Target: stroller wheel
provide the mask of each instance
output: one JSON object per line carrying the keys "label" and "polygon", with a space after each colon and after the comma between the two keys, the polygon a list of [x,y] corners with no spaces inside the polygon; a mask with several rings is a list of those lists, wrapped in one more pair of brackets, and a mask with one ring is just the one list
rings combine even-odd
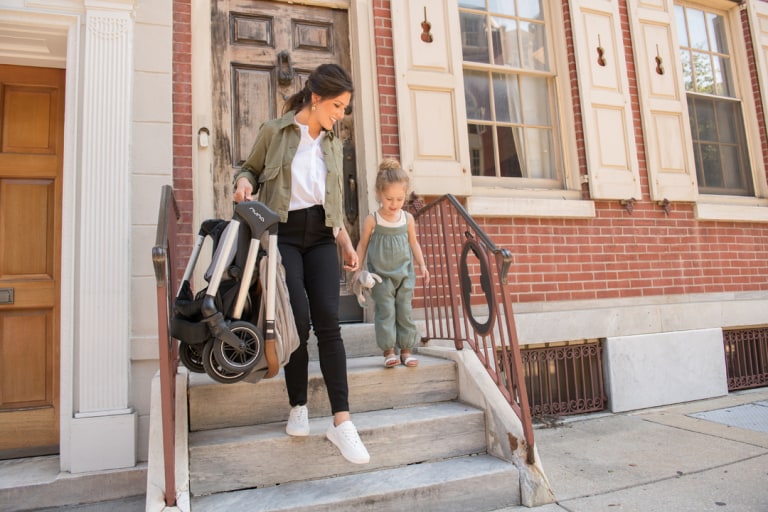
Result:
{"label": "stroller wheel", "polygon": [[180,342],[179,347],[179,359],[186,368],[195,373],[204,373],[205,369],[203,363],[203,343],[195,344],[189,344],[184,342]]}
{"label": "stroller wheel", "polygon": [[237,349],[219,339],[214,339],[212,349],[216,360],[223,368],[232,372],[248,372],[253,369],[262,357],[264,344],[263,339],[257,327],[249,322],[241,321],[234,321],[230,324],[229,329],[240,341],[240,345]]}
{"label": "stroller wheel", "polygon": [[215,358],[213,348],[214,340],[209,340],[205,345],[203,351],[203,365],[206,373],[213,379],[218,382],[227,384],[238,382],[247,376],[249,372],[233,372],[224,368]]}

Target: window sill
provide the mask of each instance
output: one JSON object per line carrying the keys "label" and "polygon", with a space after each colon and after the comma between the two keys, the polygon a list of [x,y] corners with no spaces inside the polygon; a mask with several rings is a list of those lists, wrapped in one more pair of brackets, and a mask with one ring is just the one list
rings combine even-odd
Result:
{"label": "window sill", "polygon": [[694,210],[695,216],[698,220],[727,221],[738,222],[768,222],[768,200],[752,199],[741,199],[730,202],[722,202],[720,203],[696,201]]}
{"label": "window sill", "polygon": [[496,194],[474,194],[467,198],[467,210],[472,216],[481,217],[525,217],[548,218],[595,218],[595,208],[593,200],[581,200],[579,192],[567,191],[557,191],[557,197],[530,197],[530,190],[526,196],[518,195],[508,189],[503,196]]}

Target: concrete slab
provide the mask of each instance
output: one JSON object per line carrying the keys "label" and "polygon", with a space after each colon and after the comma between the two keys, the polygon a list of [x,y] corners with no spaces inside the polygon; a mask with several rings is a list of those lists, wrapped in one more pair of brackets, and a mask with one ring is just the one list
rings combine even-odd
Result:
{"label": "concrete slab", "polygon": [[721,396],[728,394],[721,329],[699,329],[695,330],[628,336],[606,337],[604,358],[606,378],[606,391],[610,398],[609,403],[612,412],[622,412]]}
{"label": "concrete slab", "polygon": [[727,511],[750,512],[765,512],[768,508],[768,454],[692,474],[686,474],[605,494],[562,501],[559,502],[569,512],[619,511],[624,512],[722,512]]}
{"label": "concrete slab", "polygon": [[536,441],[544,469],[551,483],[558,503],[581,497],[600,495],[732,464],[768,453],[764,448],[659,424],[635,416],[613,415],[591,420],[566,423],[561,428],[536,430]]}

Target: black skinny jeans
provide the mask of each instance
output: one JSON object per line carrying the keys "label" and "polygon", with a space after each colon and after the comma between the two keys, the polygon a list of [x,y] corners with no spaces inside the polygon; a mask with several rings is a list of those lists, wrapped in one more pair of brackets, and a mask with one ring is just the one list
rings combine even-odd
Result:
{"label": "black skinny jeans", "polygon": [[320,366],[333,413],[349,411],[346,355],[341,334],[338,315],[339,303],[339,267],[337,247],[331,228],[325,226],[325,213],[321,206],[289,212],[287,223],[280,223],[278,229],[278,243],[283,265],[286,271],[286,281],[300,342],[299,347],[294,351],[284,369],[290,406],[307,404],[308,372],[308,357],[307,343],[311,321],[317,339]]}

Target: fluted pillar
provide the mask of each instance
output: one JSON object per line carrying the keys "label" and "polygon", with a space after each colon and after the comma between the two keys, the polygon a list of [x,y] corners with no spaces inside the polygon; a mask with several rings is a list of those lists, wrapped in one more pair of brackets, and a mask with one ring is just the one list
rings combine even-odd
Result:
{"label": "fluted pillar", "polygon": [[80,152],[77,233],[78,256],[76,277],[79,303],[75,305],[76,321],[72,440],[72,473],[133,466],[136,459],[136,415],[130,406],[130,242],[131,238],[130,201],[130,162],[133,68],[133,35],[132,2],[113,2],[86,2],[85,27],[81,34],[83,38],[80,139]]}

